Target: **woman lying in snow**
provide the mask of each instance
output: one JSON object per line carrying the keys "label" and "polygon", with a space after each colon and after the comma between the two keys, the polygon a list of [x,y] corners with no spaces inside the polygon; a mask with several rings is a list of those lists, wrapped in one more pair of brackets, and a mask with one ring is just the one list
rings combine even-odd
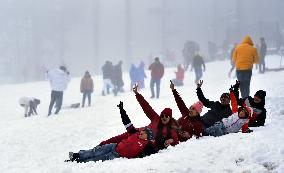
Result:
{"label": "woman lying in snow", "polygon": [[[172,111],[170,108],[166,108],[158,115],[145,99],[139,92],[138,94],[138,85],[134,85],[133,91],[135,94],[136,98],[138,102],[142,108],[145,114],[150,120],[150,124],[145,127],[147,127],[153,130],[153,132],[155,135],[155,150],[157,151],[166,148],[170,145],[174,146],[174,145],[178,144],[178,136],[177,132],[178,126],[176,121],[172,116]],[[117,143],[127,138],[129,135],[128,133],[124,133],[119,135],[118,135],[107,140],[101,142],[99,145],[103,145],[113,143]]]}
{"label": "woman lying in snow", "polygon": [[69,160],[65,160],[68,161],[84,162],[93,161],[95,162],[100,160],[104,161],[106,160],[110,160],[121,157],[130,158],[135,158],[141,155],[151,155],[154,151],[153,146],[154,138],[154,134],[150,128],[145,128],[139,131],[133,126],[126,112],[123,108],[123,104],[121,101],[118,107],[119,107],[122,121],[125,126],[129,136],[125,139],[118,143],[112,143],[99,146],[89,150],[81,150],[77,153],[69,152]]}
{"label": "woman lying in snow", "polygon": [[249,122],[249,117],[251,117],[253,113],[253,112],[252,108],[248,107],[245,103],[241,106],[238,109],[238,106],[236,98],[234,94],[233,87],[231,87],[230,90],[230,94],[232,110],[233,114],[227,118],[223,118],[221,121],[217,122],[212,126],[204,130],[204,135],[213,136],[221,136],[230,133],[237,133],[242,127],[242,131],[243,133],[247,132],[247,127],[245,126],[244,125]]}

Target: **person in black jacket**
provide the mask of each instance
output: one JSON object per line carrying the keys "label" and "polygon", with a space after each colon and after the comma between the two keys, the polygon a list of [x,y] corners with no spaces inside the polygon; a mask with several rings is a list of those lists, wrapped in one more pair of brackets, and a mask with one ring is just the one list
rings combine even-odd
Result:
{"label": "person in black jacket", "polygon": [[223,119],[224,118],[228,118],[232,113],[232,111],[230,105],[230,97],[229,93],[223,93],[220,98],[220,101],[211,101],[205,98],[201,89],[203,82],[201,79],[197,84],[197,93],[198,99],[202,102],[204,106],[210,109],[202,117],[201,115],[201,119],[205,127],[207,128],[213,125],[214,125],[214,123],[219,121]]}
{"label": "person in black jacket", "polygon": [[266,118],[266,110],[264,106],[265,106],[265,101],[266,91],[262,90],[258,90],[255,94],[254,97],[249,96],[244,98],[239,98],[239,88],[240,82],[236,80],[236,84],[233,86],[234,90],[234,93],[237,99],[238,105],[243,105],[243,103],[244,103],[250,107],[252,107],[254,114],[252,115],[254,115],[250,120],[248,125],[249,127],[253,127],[264,126]]}

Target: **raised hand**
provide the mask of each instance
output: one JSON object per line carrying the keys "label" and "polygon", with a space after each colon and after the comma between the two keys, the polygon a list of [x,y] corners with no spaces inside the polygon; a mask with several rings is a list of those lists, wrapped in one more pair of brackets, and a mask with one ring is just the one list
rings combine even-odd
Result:
{"label": "raised hand", "polygon": [[133,91],[136,95],[138,92],[138,83],[136,83],[133,88]]}
{"label": "raised hand", "polygon": [[201,88],[202,84],[203,84],[203,80],[199,80],[197,83],[197,88]]}
{"label": "raised hand", "polygon": [[170,79],[170,87],[173,91],[175,86],[174,84]]}
{"label": "raised hand", "polygon": [[233,87],[235,89],[239,89],[240,85],[240,81],[236,80],[236,82]]}
{"label": "raised hand", "polygon": [[117,106],[118,108],[123,109],[123,102],[121,100],[120,102]]}

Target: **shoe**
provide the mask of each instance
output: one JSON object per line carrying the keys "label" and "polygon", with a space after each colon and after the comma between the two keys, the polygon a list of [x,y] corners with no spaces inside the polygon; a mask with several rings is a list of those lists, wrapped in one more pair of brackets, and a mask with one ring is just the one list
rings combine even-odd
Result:
{"label": "shoe", "polygon": [[49,112],[47,116],[50,116],[51,115],[51,111],[50,114]]}
{"label": "shoe", "polygon": [[154,96],[149,97],[152,98],[154,98]]}

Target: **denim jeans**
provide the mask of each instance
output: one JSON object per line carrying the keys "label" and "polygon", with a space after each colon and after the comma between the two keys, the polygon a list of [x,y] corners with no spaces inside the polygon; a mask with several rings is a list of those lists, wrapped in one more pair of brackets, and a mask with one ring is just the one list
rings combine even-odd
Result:
{"label": "denim jeans", "polygon": [[240,80],[240,90],[242,98],[244,98],[248,96],[249,96],[250,92],[250,85],[252,73],[252,70],[236,70],[237,78],[239,82]]}
{"label": "denim jeans", "polygon": [[112,144],[101,145],[103,146],[98,146],[92,149],[88,150],[80,150],[79,153],[79,157],[78,162],[84,162],[93,161],[95,162],[100,160],[104,161],[107,160],[111,160],[120,157],[118,153],[115,150],[115,149],[117,145],[116,143],[110,143]]}
{"label": "denim jeans", "polygon": [[221,136],[226,134],[225,129],[225,127],[222,121],[217,121],[219,122],[216,122],[213,126],[209,127],[204,130],[204,135],[207,136],[215,136],[213,137]]}
{"label": "denim jeans", "polygon": [[201,67],[200,68],[198,67],[199,68],[194,68],[195,75],[196,77],[195,82],[197,82],[202,78],[203,74]]}
{"label": "denim jeans", "polygon": [[155,84],[156,86],[156,98],[159,98],[160,90],[160,81],[162,80],[158,79],[155,79],[151,78],[150,85],[151,90],[152,98],[155,97],[154,86]]}
{"label": "denim jeans", "polygon": [[91,103],[91,93],[93,92],[89,91],[84,91],[83,94],[82,103],[82,107],[84,107],[85,103],[86,96],[88,99],[88,104],[90,107]]}

